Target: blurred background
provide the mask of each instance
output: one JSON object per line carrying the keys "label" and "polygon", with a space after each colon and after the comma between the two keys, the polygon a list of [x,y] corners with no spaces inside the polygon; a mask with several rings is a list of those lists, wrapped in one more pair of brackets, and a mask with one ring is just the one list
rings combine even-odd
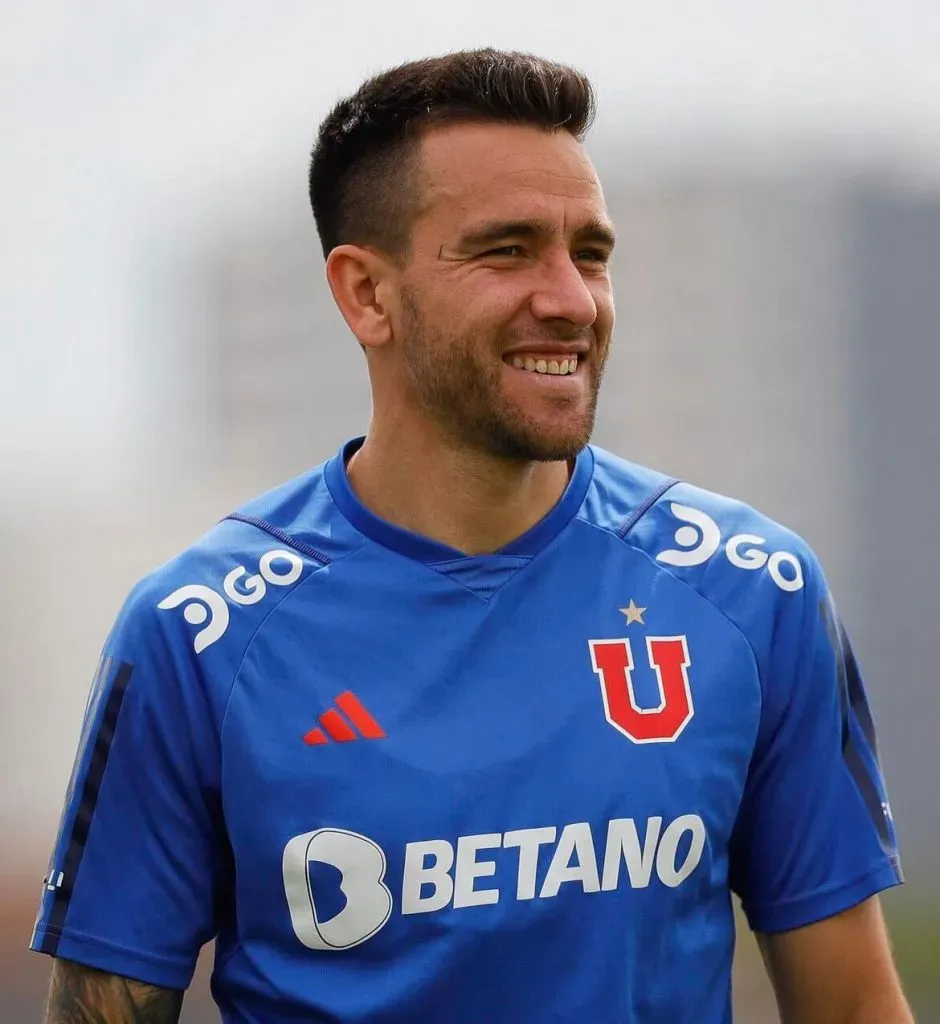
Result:
{"label": "blurred background", "polygon": [[[479,45],[524,49],[581,66],[598,87],[601,113],[589,142],[621,238],[614,267],[619,327],[595,440],[625,456],[744,499],[804,534],[822,556],[868,680],[909,884],[884,897],[905,982],[922,1021],[940,1020],[940,690],[933,647],[940,594],[940,7],[935,0],[790,0],[773,4],[641,0],[576,7],[553,0],[328,4],[320,0],[210,3],[0,3],[0,537],[5,565],[0,582],[0,1017],[9,1024],[38,1021],[49,961],[25,951],[98,650],[128,587],[244,499],[321,460],[368,423],[369,407],[364,361],[329,300],[306,194],[306,160],[316,126],[331,104],[374,71],[416,56]],[[736,976],[739,1021],[776,1021],[752,939],[743,933]],[[202,970],[183,1012],[188,1024],[215,1021]]]}

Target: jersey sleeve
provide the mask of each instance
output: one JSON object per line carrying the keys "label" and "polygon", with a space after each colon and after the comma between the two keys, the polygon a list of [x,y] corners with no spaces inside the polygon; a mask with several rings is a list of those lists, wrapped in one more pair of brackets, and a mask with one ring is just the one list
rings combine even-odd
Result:
{"label": "jersey sleeve", "polygon": [[730,850],[731,886],[739,895],[751,928],[763,932],[786,931],[833,915],[902,880],[894,828],[879,762],[872,718],[859,669],[815,556],[804,548],[805,586],[799,594],[787,594],[778,608],[763,687],[763,705],[757,739]]}
{"label": "jersey sleeve", "polygon": [[221,824],[218,714],[196,670],[190,644],[174,643],[152,597],[153,589],[142,583],[129,598],[107,642],[88,699],[79,746],[30,948],[163,987],[185,989],[191,980],[199,950],[216,933],[215,908],[219,892],[227,883],[227,849]]}

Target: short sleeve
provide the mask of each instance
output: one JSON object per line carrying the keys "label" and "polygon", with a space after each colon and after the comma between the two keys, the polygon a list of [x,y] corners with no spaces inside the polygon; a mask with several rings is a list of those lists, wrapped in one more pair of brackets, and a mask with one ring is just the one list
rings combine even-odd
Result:
{"label": "short sleeve", "polygon": [[216,934],[215,907],[229,871],[219,801],[219,733],[212,704],[193,664],[191,645],[171,643],[143,584],[130,596],[107,642],[89,696],[79,746],[30,948],[164,987],[185,989],[191,980],[200,948]]}
{"label": "short sleeve", "polygon": [[763,695],[761,723],[730,850],[731,886],[739,895],[751,927],[758,932],[776,932],[802,926],[841,912],[902,880],[895,833],[878,757],[873,721],[860,672],[817,561],[807,549],[804,556],[805,586],[799,593],[785,593],[778,609]]}

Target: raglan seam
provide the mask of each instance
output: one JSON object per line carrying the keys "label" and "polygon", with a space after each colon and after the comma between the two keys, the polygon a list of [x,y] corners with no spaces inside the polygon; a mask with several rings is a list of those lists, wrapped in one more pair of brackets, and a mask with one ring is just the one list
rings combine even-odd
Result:
{"label": "raglan seam", "polygon": [[[893,871],[898,880],[903,879],[898,854],[885,851],[884,858],[874,867],[863,875],[781,901],[747,907],[747,917],[772,917],[806,908],[812,913],[812,903],[839,898],[840,894],[849,893],[875,879],[883,872]],[[747,633],[699,586],[681,578],[667,567],[656,564],[649,552],[628,540],[627,531],[619,532],[581,516],[585,523],[624,542],[632,549],[643,555],[655,567],[703,599],[721,615],[744,640],[752,656],[759,685],[760,711],[748,768],[758,750],[758,744],[768,697],[767,687],[770,683],[763,676],[755,647]],[[800,543],[801,548],[807,547],[806,542],[798,535],[781,526]],[[739,805],[732,836],[737,827],[737,815],[740,811]],[[810,564],[813,560],[811,548],[808,552]],[[756,510],[746,506],[750,512],[760,515]],[[792,690],[785,695],[789,703]],[[650,509],[655,507],[655,502],[650,505]]]}
{"label": "raglan seam", "polygon": [[[751,748],[748,755],[748,765],[744,784],[742,786],[739,802],[735,809],[734,820],[730,835],[731,838],[736,831],[747,788],[746,779],[750,774],[754,758],[757,752],[763,718],[767,701],[764,679],[755,647],[747,633],[709,596],[696,586],[682,579],[669,569],[656,563],[649,553],[627,539],[627,536],[595,523],[588,519],[582,519],[586,524],[614,538],[646,559],[652,566],[704,601],[720,615],[744,641],[751,656],[758,684],[758,694],[759,708]],[[656,506],[654,502],[647,511]]]}
{"label": "raglan seam", "polygon": [[[246,658],[259,633],[267,624],[269,619],[280,606],[293,595],[299,592],[325,569],[334,567],[358,552],[369,543],[368,538],[364,538],[363,543],[339,558],[324,564],[318,564],[300,584],[290,588],[276,601],[272,603],[248,637],[237,665],[234,671],[219,726],[220,764],[220,773],[221,767],[224,729],[228,718],[230,705],[234,696],[236,685]],[[256,525],[245,523],[254,527],[260,533],[268,533]],[[234,520],[240,522],[245,520]]]}
{"label": "raglan seam", "polygon": [[[251,648],[260,633],[276,610],[293,595],[300,591],[326,568],[335,567],[367,546],[369,542],[368,538],[363,538],[363,543],[339,558],[319,563],[300,584],[287,590],[279,599],[271,605],[252,631],[248,638],[234,672],[219,727],[219,769],[220,795],[222,790],[224,751],[224,730],[228,719],[230,707],[236,691],[237,685],[244,663]],[[236,932],[234,945],[229,951],[222,962],[228,962],[242,947],[241,937]],[[261,534],[271,535],[256,523],[249,523],[244,520],[231,520],[251,526]],[[224,818],[224,802],[221,810]]]}
{"label": "raglan seam", "polygon": [[[305,579],[296,586],[289,588],[267,607],[265,613],[248,635],[228,686],[228,691],[216,733],[218,741],[219,790],[221,795],[224,770],[224,732],[240,674],[246,658],[260,631],[264,628],[271,616],[291,595],[300,590],[323,569],[336,565],[357,552],[368,543],[368,539],[363,537],[363,543],[340,558],[325,562],[310,558],[315,565]],[[180,969],[180,961],[162,957],[158,954],[145,954],[73,928],[54,929],[45,924],[44,932],[58,938],[70,938],[98,945],[103,949],[138,958],[145,962],[152,962],[156,965],[164,963]],[[250,527],[254,534],[270,538],[271,533],[254,522],[226,517],[220,524],[230,521]],[[202,689],[207,692],[207,673],[203,671],[197,656],[194,668]],[[168,650],[173,648],[166,626],[159,625],[158,629]],[[310,557],[305,545],[294,549]],[[237,941],[233,954],[242,944]],[[292,540],[289,534],[283,536]]]}

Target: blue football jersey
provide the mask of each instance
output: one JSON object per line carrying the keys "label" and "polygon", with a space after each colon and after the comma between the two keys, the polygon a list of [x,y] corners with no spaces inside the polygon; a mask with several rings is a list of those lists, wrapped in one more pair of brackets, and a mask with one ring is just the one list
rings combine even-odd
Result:
{"label": "blue football jersey", "polygon": [[355,441],[323,466],[249,504],[134,588],[107,641],[88,704],[84,729],[32,943],[34,949],[165,987],[187,987],[201,946],[216,939],[213,992],[226,1022],[446,1022],[450,1024],[605,1021],[716,1024],[731,1021],[732,892],[739,894],[752,928],[775,933],[831,916],[900,881],[895,839],[862,681],[815,556],[797,536],[743,505],[586,447],[577,459],[565,494],[542,522],[496,553],[471,557],[380,520],[356,500],[345,474]]}

